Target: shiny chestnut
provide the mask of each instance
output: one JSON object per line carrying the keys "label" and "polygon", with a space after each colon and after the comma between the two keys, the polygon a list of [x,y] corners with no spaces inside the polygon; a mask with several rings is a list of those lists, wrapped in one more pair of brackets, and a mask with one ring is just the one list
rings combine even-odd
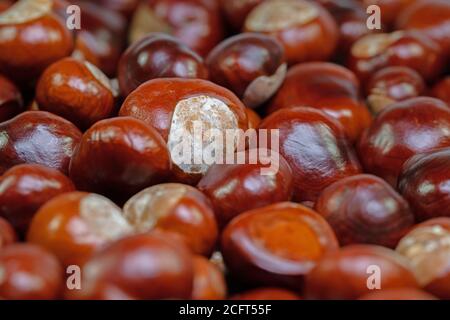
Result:
{"label": "shiny chestnut", "polygon": [[338,249],[338,243],[332,230],[326,221],[317,213],[301,205],[285,202],[245,212],[231,221],[225,229],[222,235],[221,250],[227,266],[233,276],[245,282],[259,285],[272,286],[279,286],[297,289],[302,288],[304,276],[311,270],[324,253]]}
{"label": "shiny chestnut", "polygon": [[54,197],[63,193],[76,190],[70,179],[57,170],[36,164],[21,164],[13,167],[0,176],[0,216],[8,220],[20,234],[25,234],[34,215],[42,205]]}
{"label": "shiny chestnut", "polygon": [[358,144],[358,154],[365,170],[383,178],[392,185],[396,187],[398,177],[402,169],[404,162],[414,155],[435,149],[450,146],[450,110],[444,102],[433,98],[423,97],[417,97],[393,104],[376,118],[368,130],[363,133]]}
{"label": "shiny chestnut", "polygon": [[154,186],[146,189],[135,195],[125,203],[123,211],[125,217],[136,231],[140,233],[148,232],[154,229],[170,231],[179,235],[193,252],[204,255],[210,255],[215,247],[218,236],[218,229],[213,209],[209,200],[206,196],[196,189],[187,185],[171,183]]}
{"label": "shiny chestnut", "polygon": [[247,107],[252,108],[256,108],[268,100],[279,88],[283,82],[286,74],[287,67],[284,61],[284,51],[281,45],[273,38],[262,34],[248,33],[244,33],[229,38],[222,42],[211,51],[206,61],[210,72],[210,80],[231,90],[240,98]]}
{"label": "shiny chestnut", "polygon": [[14,83],[13,83],[7,78],[1,75],[0,76],[0,122],[6,121],[10,119],[22,111],[23,111],[23,101],[21,93]]}
{"label": "shiny chestnut", "polygon": [[431,91],[431,94],[435,97],[446,102],[450,107],[450,76],[449,76],[442,79],[436,83],[433,87]]}
{"label": "shiny chestnut", "polygon": [[300,297],[294,292],[285,289],[279,288],[260,288],[246,291],[233,295],[229,300],[262,300],[260,301],[267,300],[300,300]]}
{"label": "shiny chestnut", "polygon": [[[315,268],[306,276],[305,287],[305,295],[307,299],[338,300],[353,300],[371,292],[390,289],[407,287],[418,288],[419,285],[411,268],[406,259],[394,251],[380,246],[366,245],[351,245],[336,251],[325,254],[317,263]],[[376,279],[377,274],[380,276]]]}
{"label": "shiny chestnut", "polygon": [[71,58],[65,58],[53,64],[46,69],[38,81],[36,89],[36,100],[38,104],[39,110],[46,111],[56,114],[72,122],[82,129],[86,129],[96,122],[112,115],[114,110],[114,99],[117,94],[114,89],[109,79],[96,67],[88,62],[84,62]]}
{"label": "shiny chestnut", "polygon": [[128,96],[133,91],[140,85],[149,80],[157,78],[191,78],[208,79],[208,70],[201,57],[187,46],[174,37],[161,33],[155,33],[147,36],[136,42],[129,47],[122,56],[118,68],[118,78],[121,91],[124,96]]}
{"label": "shiny chestnut", "polygon": [[224,275],[220,269],[214,264],[205,258],[201,256],[196,256],[193,258],[194,276],[193,283],[192,300],[222,300],[226,298],[227,288],[225,280]]}
{"label": "shiny chestnut", "polygon": [[265,118],[258,129],[278,129],[279,143],[279,152],[291,167],[294,184],[294,190],[293,199],[298,202],[305,201],[315,201],[324,188],[336,181],[349,176],[360,173],[361,169],[351,144],[346,135],[341,125],[323,112],[312,108],[299,107],[282,109]]}
{"label": "shiny chestnut", "polygon": [[16,242],[17,238],[16,232],[15,231],[11,224],[6,220],[4,218],[0,217],[0,250],[4,247],[5,247],[12,244],[12,243]]}
{"label": "shiny chestnut", "polygon": [[81,133],[77,127],[70,122],[60,117],[44,111],[27,111],[7,121],[0,124],[0,174],[17,164],[30,163],[40,164],[48,167],[56,169],[66,174],[68,173],[69,163],[73,153],[81,138]]}
{"label": "shiny chestnut", "polygon": [[287,61],[290,65],[307,61],[328,60],[334,52],[337,45],[339,35],[337,26],[333,18],[320,4],[303,0],[268,0],[261,3],[253,9],[247,17],[245,22],[244,29],[247,32],[255,32],[275,36],[284,47]]}
{"label": "shiny chestnut", "polygon": [[321,194],[315,204],[315,210],[325,218],[334,230],[341,246],[360,243],[374,244],[394,248],[400,239],[407,233],[414,223],[414,216],[409,207],[408,202],[404,199],[385,181],[375,176],[369,175],[357,175],[350,177],[344,178],[327,187]]}
{"label": "shiny chestnut", "polygon": [[100,195],[80,192],[70,192],[55,197],[42,206],[32,219],[27,236],[27,242],[39,244],[55,254],[64,266],[75,265],[81,266],[89,259],[91,255],[101,247],[131,233],[132,229],[127,220],[123,217],[122,212],[115,204]]}

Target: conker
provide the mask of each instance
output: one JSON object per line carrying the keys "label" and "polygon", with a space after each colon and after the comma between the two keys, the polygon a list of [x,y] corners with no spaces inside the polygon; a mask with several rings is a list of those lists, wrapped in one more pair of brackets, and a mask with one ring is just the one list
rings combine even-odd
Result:
{"label": "conker", "polygon": [[209,261],[205,258],[201,256],[196,256],[193,258],[194,274],[192,298],[194,300],[222,300],[226,298],[227,288],[223,273],[221,271],[217,266]]}

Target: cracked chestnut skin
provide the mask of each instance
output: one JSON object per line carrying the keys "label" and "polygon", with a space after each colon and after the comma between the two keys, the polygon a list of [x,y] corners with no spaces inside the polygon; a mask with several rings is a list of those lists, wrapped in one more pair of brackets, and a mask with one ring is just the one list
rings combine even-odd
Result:
{"label": "cracked chestnut skin", "polygon": [[23,101],[21,93],[14,83],[13,83],[7,78],[1,75],[0,76],[0,122],[6,121],[10,119],[22,111],[23,111]]}
{"label": "cracked chestnut skin", "polygon": [[315,210],[325,218],[334,230],[341,246],[362,243],[379,245],[387,247],[394,248],[402,237],[407,233],[414,223],[414,218],[407,201],[400,196],[390,185],[380,178],[370,175],[357,175],[350,177],[344,178],[332,184],[322,192],[315,205]]}
{"label": "cracked chestnut skin", "polygon": [[294,184],[294,190],[293,199],[299,202],[316,200],[324,188],[336,181],[349,176],[361,173],[361,168],[352,146],[341,125],[321,111],[311,108],[300,107],[282,109],[265,118],[258,129],[278,129],[280,141],[279,152],[286,160],[291,167]]}
{"label": "cracked chestnut skin", "polygon": [[381,292],[386,289],[407,287],[414,288],[419,288],[419,285],[411,268],[406,259],[402,256],[394,251],[381,246],[367,245],[352,245],[344,247],[337,251],[327,253],[318,261],[315,268],[306,276],[305,285],[305,298],[310,299],[333,300],[351,300],[356,299],[365,294],[372,292],[368,287],[368,277],[374,273],[374,271],[368,272],[370,266],[377,266],[381,275],[380,280]]}
{"label": "cracked chestnut skin", "polygon": [[311,62],[297,65],[293,67],[289,70],[284,83],[270,103],[268,110],[269,113],[285,108],[307,106],[319,109],[323,111],[340,122],[349,138],[352,142],[356,140],[364,129],[369,126],[371,119],[370,113],[362,101],[359,91],[360,91],[359,82],[355,75],[350,70],[336,64],[324,62]]}
{"label": "cracked chestnut skin", "polygon": [[450,217],[450,193],[446,186],[450,181],[450,148],[444,148],[444,149],[417,155],[409,159],[404,165],[399,179],[398,188],[401,193],[410,204],[418,220],[422,221],[443,216]]}
{"label": "cracked chestnut skin", "polygon": [[175,38],[166,34],[160,33],[154,33],[145,37],[131,45],[122,55],[118,68],[118,76],[120,88],[123,95],[127,96],[140,85],[149,80],[157,78],[191,78],[208,79],[208,70],[201,57],[187,46]]}
{"label": "cracked chestnut skin", "polygon": [[201,256],[194,256],[193,261],[194,271],[194,275],[192,295],[192,300],[222,300],[226,298],[227,288],[225,280],[224,275],[220,269],[214,264],[207,259]]}
{"label": "cracked chestnut skin", "polygon": [[13,167],[0,176],[0,216],[8,220],[21,235],[25,234],[32,218],[41,206],[54,197],[66,192],[70,192],[76,190],[70,179],[57,170],[36,164],[21,164]]}
{"label": "cracked chestnut skin", "polygon": [[5,219],[1,217],[0,218],[0,249],[1,249],[17,241],[17,236],[15,231],[11,224]]}
{"label": "cracked chestnut skin", "polygon": [[0,124],[0,139],[2,142],[0,145],[0,175],[10,168],[16,165],[26,163],[35,163],[59,170],[64,174],[68,174],[69,165],[71,157],[81,138],[81,133],[75,125],[68,121],[56,115],[42,111],[27,111],[7,121]]}
{"label": "cracked chestnut skin", "polygon": [[418,97],[395,103],[379,114],[372,124],[363,134],[358,143],[357,149],[360,160],[366,172],[374,174],[384,179],[393,186],[397,185],[398,177],[406,160],[417,154],[450,146],[450,110],[444,102],[437,99],[425,97]]}
{"label": "cracked chestnut skin", "polygon": [[302,288],[304,276],[313,268],[315,264],[326,252],[333,251],[338,248],[338,243],[330,226],[318,213],[299,204],[284,202],[245,212],[234,219],[228,224],[222,235],[221,249],[226,265],[233,276],[247,283],[265,286],[280,286],[298,290]]}
{"label": "cracked chestnut skin", "polygon": [[[0,250],[0,268],[2,271],[2,281],[0,284],[0,299],[13,300],[50,300],[59,298],[64,284],[64,276],[62,268],[56,257],[42,247],[31,244],[14,244]],[[20,274],[20,281],[17,280]]]}
{"label": "cracked chestnut skin", "polygon": [[83,134],[79,145],[72,157],[70,165],[70,176],[77,187],[81,190],[100,193],[120,202],[126,200],[135,193],[147,187],[161,182],[168,177],[171,167],[170,156],[165,142],[156,130],[142,121],[129,117],[118,117],[99,121]]}

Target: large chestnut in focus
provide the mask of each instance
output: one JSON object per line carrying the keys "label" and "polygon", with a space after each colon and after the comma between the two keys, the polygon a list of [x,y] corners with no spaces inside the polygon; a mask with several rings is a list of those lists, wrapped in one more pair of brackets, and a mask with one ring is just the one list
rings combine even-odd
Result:
{"label": "large chestnut in focus", "polygon": [[280,44],[273,38],[262,34],[245,33],[228,38],[213,49],[206,60],[210,73],[210,80],[231,90],[240,98],[247,107],[252,108],[256,108],[268,100],[279,88],[283,82],[286,74],[287,67],[284,61],[284,51]]}
{"label": "large chestnut in focus", "polygon": [[375,291],[405,287],[418,288],[419,285],[411,268],[406,259],[394,251],[380,246],[366,245],[353,245],[342,248],[338,251],[330,252],[324,255],[317,263],[315,268],[306,276],[305,287],[305,294],[307,299],[332,300],[351,300],[356,299],[365,294]]}
{"label": "large chestnut in focus", "polygon": [[315,201],[324,188],[336,181],[346,177],[360,173],[361,169],[351,144],[340,124],[335,120],[318,110],[310,108],[299,107],[280,110],[265,118],[258,129],[277,129],[279,136],[279,152],[290,165],[294,182],[294,193],[293,197],[295,201]]}
{"label": "large chestnut in focus", "polygon": [[55,197],[42,206],[33,218],[27,234],[27,241],[32,243],[39,244],[55,254],[64,266],[75,265],[82,266],[92,254],[100,248],[132,232],[132,228],[122,214],[121,210],[109,200],[99,195],[80,192],[70,192]]}
{"label": "large chestnut in focus", "polygon": [[143,234],[125,238],[114,243],[91,258],[82,269],[82,279],[81,290],[76,290],[69,292],[67,298],[74,299],[119,300],[140,299],[144,300],[161,299],[187,299],[191,298],[194,276],[193,258],[189,251],[180,243],[163,234]]}
{"label": "large chestnut in focus", "polygon": [[124,96],[127,96],[140,85],[149,80],[157,78],[191,78],[208,79],[208,70],[201,57],[174,37],[161,33],[154,33],[143,38],[130,46],[121,57],[118,69],[118,78],[121,91]]}
{"label": "large chestnut in focus", "polygon": [[291,68],[288,73],[284,83],[271,102],[268,112],[270,113],[283,108],[307,106],[319,109],[323,111],[340,122],[351,141],[355,141],[363,130],[369,126],[371,119],[370,114],[360,97],[359,90],[360,92],[359,82],[353,73],[347,69],[338,65],[330,63],[313,62],[309,63],[300,64]]}
{"label": "large chestnut in focus", "polygon": [[[203,158],[203,152],[209,146],[214,145],[215,137],[208,133],[211,129],[218,130],[225,136],[226,130],[247,129],[248,121],[244,105],[231,91],[205,80],[193,79],[167,78],[169,79],[156,79],[146,82],[128,96],[118,113],[122,116],[131,116],[142,120],[156,128],[167,142],[174,165],[174,175],[178,181],[191,184],[195,184],[205,173],[210,165]],[[201,143],[196,142],[195,132],[202,132]],[[234,151],[226,148],[224,143],[223,154]],[[197,158],[199,152],[202,157],[199,162]]]}
{"label": "large chestnut in focus", "polygon": [[223,273],[216,265],[209,261],[205,258],[201,256],[195,256],[193,260],[194,270],[194,274],[192,298],[194,300],[222,300],[226,298],[227,288]]}
{"label": "large chestnut in focus", "polygon": [[15,81],[22,83],[30,83],[50,64],[70,54],[73,47],[73,43],[71,35],[64,22],[52,13],[53,0],[21,0],[5,11],[0,14],[0,71]]}
{"label": "large chestnut in focus", "polygon": [[0,283],[0,299],[11,300],[47,300],[59,298],[63,285],[63,270],[57,259],[49,252],[38,246],[30,244],[15,244],[0,250],[0,271],[2,276]]}
{"label": "large chestnut in focus", "polygon": [[6,121],[13,117],[22,111],[23,111],[23,100],[20,92],[16,86],[8,79],[0,74],[0,122]]}
{"label": "large chestnut in focus", "polygon": [[94,192],[109,196],[114,200],[125,200],[132,195],[145,188],[163,181],[169,176],[171,165],[169,152],[163,139],[156,130],[142,121],[129,117],[119,117],[99,121],[83,134],[80,144],[73,154],[70,166],[70,177],[80,190]]}
{"label": "large chestnut in focus", "polygon": [[21,164],[13,167],[0,176],[0,216],[8,220],[20,234],[25,234],[31,220],[39,208],[49,200],[62,193],[74,191],[74,187],[71,181],[59,171],[36,164]]}
{"label": "large chestnut in focus", "polygon": [[[197,187],[207,195],[212,201],[217,218],[222,226],[241,213],[249,210],[254,209],[278,202],[290,201],[293,191],[293,187],[292,172],[287,162],[282,156],[277,154],[277,158],[271,156],[267,150],[259,149],[253,149],[249,151],[237,153],[236,158],[242,157],[248,161],[242,161],[237,164],[216,164],[211,167],[200,181]],[[265,160],[275,160],[268,164]],[[270,165],[275,166],[270,171]]]}
{"label": "large chestnut in focus", "polygon": [[271,35],[277,38],[284,48],[287,61],[290,65],[307,61],[328,60],[334,52],[337,45],[339,35],[337,26],[332,16],[319,4],[303,0],[267,0],[255,7],[246,18],[244,30],[248,32],[256,32]]}
{"label": "large chestnut in focus", "polygon": [[190,186],[181,184],[170,183],[153,186],[140,192],[127,201],[123,208],[124,216],[136,231],[140,233],[148,232],[154,229],[170,231],[179,235],[193,252],[204,255],[210,255],[215,247],[218,236],[218,229],[213,210],[210,202],[205,195],[196,189]]}
{"label": "large chestnut in focus", "polygon": [[227,266],[233,276],[245,282],[259,285],[272,286],[280,286],[298,289],[302,288],[304,276],[309,273],[317,261],[327,252],[336,250],[338,246],[334,233],[326,221],[317,213],[301,205],[285,202],[245,212],[233,219],[225,229],[222,235],[221,249]]}
{"label": "large chestnut in focus", "polygon": [[348,58],[347,65],[359,78],[363,82],[367,81],[370,76],[375,72],[383,68],[390,66],[401,66],[408,67],[416,71],[427,81],[432,81],[444,71],[445,63],[443,59],[442,51],[437,43],[420,32],[412,31],[398,31],[390,33],[384,33],[370,34],[363,37],[353,44]]}
{"label": "large chestnut in focus", "polygon": [[34,163],[39,164],[56,169],[66,174],[68,173],[70,159],[81,138],[81,133],[77,127],[70,122],[60,117],[44,111],[27,111],[6,122],[0,123],[0,174],[2,174],[7,170],[15,165],[25,163]]}
{"label": "large chestnut in focus", "polygon": [[375,244],[393,248],[397,245],[398,241],[407,233],[414,223],[414,217],[407,202],[385,181],[375,176],[369,175],[357,175],[339,180],[328,187],[322,192],[315,205],[315,210],[321,214],[329,223],[335,232],[340,244],[345,245],[359,243]]}
{"label": "large chestnut in focus", "polygon": [[450,146],[450,108],[443,102],[434,98],[422,97],[417,97],[393,104],[376,118],[368,130],[363,133],[358,144],[358,154],[365,170],[383,178],[392,185],[396,187],[398,176],[402,169],[404,162],[414,155],[435,149]]}
{"label": "large chestnut in focus", "polygon": [[431,94],[435,97],[442,100],[447,103],[450,108],[450,76],[447,76],[439,81],[435,84],[431,91]]}
{"label": "large chestnut in focus", "polygon": [[12,226],[8,221],[1,217],[0,218],[0,250],[4,247],[9,245],[13,243],[17,240],[17,236]]}
{"label": "large chestnut in focus", "polygon": [[36,100],[40,110],[54,113],[72,122],[82,129],[86,129],[96,122],[111,116],[114,110],[114,101],[117,94],[114,90],[110,81],[98,68],[88,62],[83,62],[70,58],[65,58],[53,64],[44,71],[37,84],[36,91]]}

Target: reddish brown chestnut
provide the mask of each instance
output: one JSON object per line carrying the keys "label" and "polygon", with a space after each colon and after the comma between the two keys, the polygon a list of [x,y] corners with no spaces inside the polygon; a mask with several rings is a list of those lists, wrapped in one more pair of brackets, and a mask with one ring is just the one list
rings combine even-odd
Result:
{"label": "reddish brown chestnut", "polygon": [[[362,0],[364,7],[367,8],[372,5],[377,5],[380,9],[380,16],[382,24],[386,25],[390,28],[394,27],[396,19],[403,11],[407,10],[409,6],[417,0]],[[402,27],[397,29],[403,29]]]}
{"label": "reddish brown chestnut", "polygon": [[98,193],[110,196],[113,200],[125,200],[137,192],[147,187],[160,182],[167,178],[170,172],[171,165],[169,152],[163,139],[154,128],[137,119],[129,117],[118,117],[98,122],[85,132],[78,147],[73,154],[70,166],[70,176],[79,189]]}
{"label": "reddish brown chestnut", "polygon": [[360,99],[359,90],[359,82],[353,73],[347,69],[338,65],[330,63],[319,63],[316,62],[300,64],[290,69],[284,83],[272,101],[268,111],[270,113],[283,108],[287,108],[307,106],[319,109],[323,111],[340,122],[351,141],[355,141],[363,130],[369,126],[371,119],[369,111]]}
{"label": "reddish brown chestnut", "polygon": [[450,108],[443,102],[434,98],[418,97],[393,104],[376,118],[369,129],[361,137],[358,144],[358,154],[365,170],[383,178],[392,185],[396,187],[398,177],[405,161],[413,155],[444,147],[450,146]]}
{"label": "reddish brown chestnut", "polygon": [[232,274],[243,281],[260,285],[288,287],[298,289],[302,287],[304,276],[309,272],[324,253],[338,249],[338,244],[334,234],[329,225],[319,214],[301,205],[285,202],[245,212],[230,222],[223,232],[221,247],[226,264]]}
{"label": "reddish brown chestnut", "polygon": [[259,128],[264,129],[279,129],[279,153],[286,159],[292,170],[292,175],[294,182],[294,200],[299,202],[304,201],[315,201],[324,188],[332,183],[345,177],[360,173],[361,168],[351,145],[340,124],[335,120],[329,117],[323,112],[310,108],[287,108],[276,112],[265,118]]}
{"label": "reddish brown chestnut", "polygon": [[248,33],[245,33],[229,38],[221,43],[213,49],[206,60],[210,73],[210,80],[231,90],[240,98],[247,107],[252,108],[256,108],[268,100],[279,88],[283,82],[286,74],[287,67],[284,61],[284,51],[280,44],[273,38],[262,34]]}
{"label": "reddish brown chestnut", "polygon": [[371,293],[365,294],[357,300],[437,300],[436,297],[424,291],[414,288],[399,288],[395,289],[389,289],[380,291],[376,291]]}
{"label": "reddish brown chestnut", "polygon": [[380,246],[364,245],[353,245],[342,248],[338,251],[330,252],[324,255],[321,260],[317,262],[316,267],[306,276],[305,287],[305,294],[307,299],[324,299],[351,300],[374,291],[405,287],[418,288],[418,284],[413,272],[407,260],[399,254],[392,250]]}
{"label": "reddish brown chestnut", "polygon": [[0,299],[11,300],[44,300],[57,299],[61,291],[63,284],[63,271],[58,261],[53,255],[42,248],[31,244],[17,244],[6,247],[0,250],[0,270],[2,277],[0,284]]}
{"label": "reddish brown chestnut", "polygon": [[12,226],[8,221],[1,217],[0,218],[0,249],[13,243],[16,242],[17,238],[15,231]]}
{"label": "reddish brown chestnut", "polygon": [[22,83],[29,83],[38,76],[50,64],[70,54],[73,46],[72,37],[65,25],[58,17],[53,14],[52,10],[53,0],[21,0],[4,12],[0,13],[0,71],[12,79]]}
{"label": "reddish brown chestnut", "polygon": [[208,70],[201,57],[174,37],[161,33],[154,33],[143,38],[130,46],[121,57],[118,69],[118,78],[121,91],[124,96],[127,96],[140,85],[149,80],[157,78],[191,78],[208,79]]}
{"label": "reddish brown chestnut", "polygon": [[39,111],[27,111],[6,122],[0,123],[0,174],[2,174],[7,170],[15,165],[25,163],[35,163],[59,170],[65,174],[68,174],[69,162],[75,148],[78,144],[81,138],[81,133],[77,127],[68,121],[60,117],[47,112]]}
{"label": "reddish brown chestnut", "polygon": [[37,84],[36,93],[36,99],[40,110],[52,112],[72,122],[82,129],[86,129],[96,122],[111,116],[114,110],[114,99],[117,94],[114,90],[110,80],[96,67],[88,62],[84,62],[71,58],[65,58],[53,64],[44,71]]}
{"label": "reddish brown chestnut", "polygon": [[230,300],[262,300],[260,301],[267,300],[300,300],[300,297],[295,293],[285,289],[279,288],[258,288],[260,289],[255,289],[243,292],[235,295],[230,298]]}
{"label": "reddish brown chestnut", "polygon": [[450,106],[450,76],[449,76],[440,80],[440,81],[436,83],[431,92],[433,96],[444,101],[445,102]]}
{"label": "reddish brown chestnut", "polygon": [[332,16],[319,4],[302,0],[267,0],[255,7],[246,18],[244,30],[248,32],[255,32],[262,33],[276,37],[284,47],[287,61],[290,65],[302,62],[309,61],[326,60],[332,56],[336,47],[338,39],[338,28]]}
{"label": "reddish brown chestnut", "polygon": [[227,289],[226,284],[223,273],[221,271],[217,266],[209,261],[205,258],[201,256],[195,256],[193,261],[194,265],[194,277],[192,297],[193,300],[222,300],[226,298]]}
{"label": "reddish brown chestnut", "polygon": [[109,200],[99,195],[80,192],[72,192],[60,195],[52,199],[42,206],[33,218],[27,234],[27,241],[41,245],[55,254],[64,266],[75,265],[82,266],[94,252],[103,246],[131,233],[132,229],[117,206]]}
{"label": "reddish brown chestnut", "polygon": [[414,223],[414,217],[407,202],[385,181],[375,176],[369,175],[357,175],[350,177],[344,178],[332,184],[322,192],[315,205],[315,210],[325,218],[334,230],[341,246],[344,245],[360,243],[375,244],[393,248],[397,245],[399,240],[407,233]]}
{"label": "reddish brown chestnut", "polygon": [[127,201],[124,207],[124,216],[134,228],[139,233],[147,232],[154,229],[163,230],[175,233],[181,236],[191,250],[197,254],[210,255],[215,247],[218,236],[218,229],[213,210],[210,201],[198,190],[190,186],[181,184],[170,183],[157,185],[146,189],[140,192]]}
{"label": "reddish brown chestnut", "polygon": [[252,109],[248,108],[245,109],[248,120],[248,128],[250,129],[254,129],[258,128],[262,120],[260,116]]}
{"label": "reddish brown chestnut", "polygon": [[74,191],[75,189],[71,181],[59,171],[36,164],[24,164],[13,167],[4,173],[0,178],[0,216],[8,220],[20,234],[25,234],[31,220],[39,208],[49,200],[56,196],[66,192]]}
{"label": "reddish brown chestnut", "polygon": [[21,94],[17,87],[8,79],[0,74],[0,122],[6,121],[13,117],[22,111],[23,111],[23,102]]}

